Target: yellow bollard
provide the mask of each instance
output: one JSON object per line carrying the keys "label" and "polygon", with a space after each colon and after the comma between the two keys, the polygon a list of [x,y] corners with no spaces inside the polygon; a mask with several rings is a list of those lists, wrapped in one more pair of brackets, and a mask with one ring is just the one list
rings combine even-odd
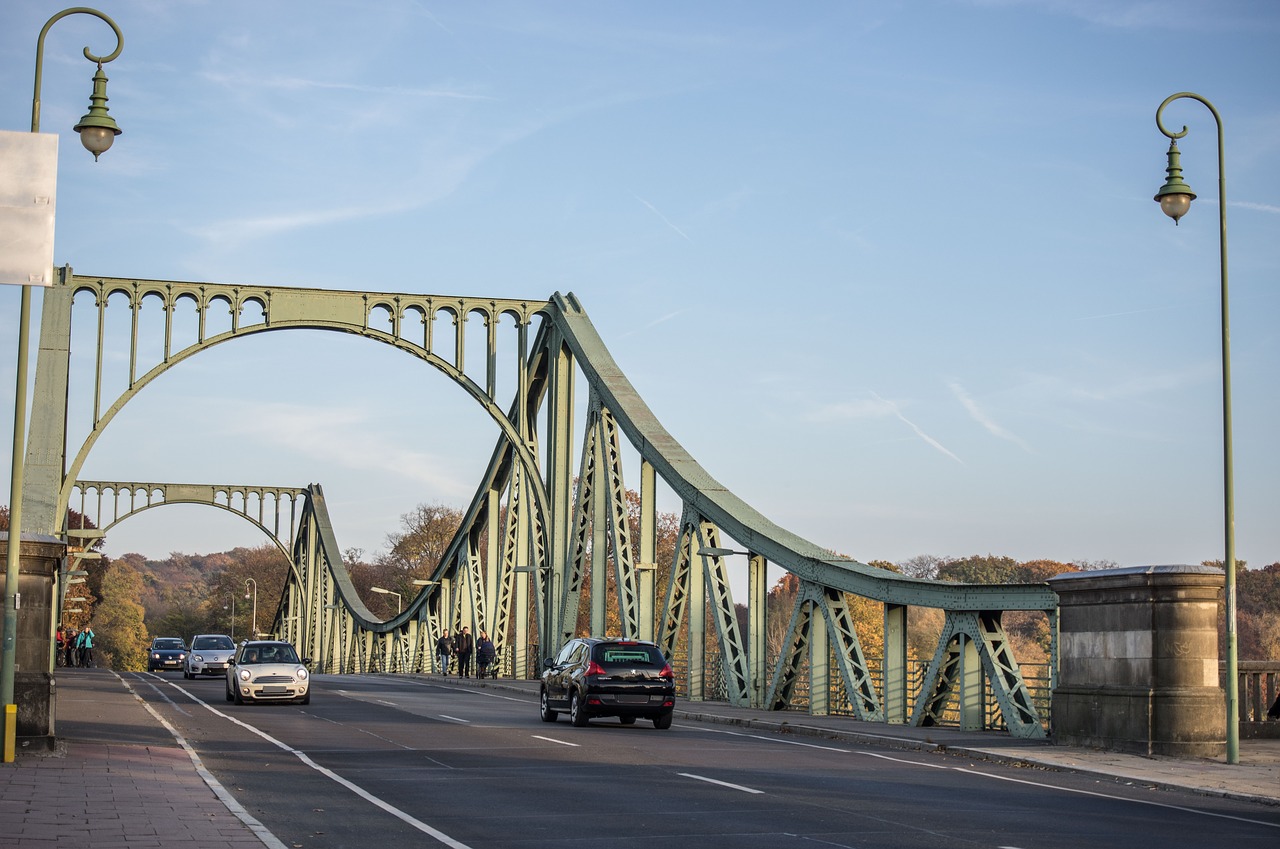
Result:
{"label": "yellow bollard", "polygon": [[16,704],[5,704],[4,709],[3,763],[11,763],[15,761],[16,738],[16,726],[17,708]]}

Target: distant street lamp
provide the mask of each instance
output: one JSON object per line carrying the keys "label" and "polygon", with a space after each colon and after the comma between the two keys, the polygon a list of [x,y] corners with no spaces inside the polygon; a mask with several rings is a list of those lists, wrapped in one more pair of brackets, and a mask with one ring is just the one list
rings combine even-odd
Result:
{"label": "distant street lamp", "polygon": [[[235,592],[230,595],[230,637],[234,643],[234,631],[235,609]],[[224,610],[228,608],[225,605]]]}
{"label": "distant street lamp", "polygon": [[[9,718],[17,716],[7,708],[15,703],[16,647],[17,631],[17,586],[19,577],[22,519],[23,458],[26,426],[28,344],[31,306],[30,285],[21,286],[10,494],[10,520],[7,551],[2,658],[0,662],[0,703],[5,709],[4,762],[10,762],[16,727],[9,727]],[[117,38],[116,49],[106,56],[94,56],[86,46],[83,51],[85,58],[97,64],[89,112],[73,127],[85,147],[97,157],[108,149],[121,131],[107,113],[105,85],[107,81],[101,66],[115,59],[123,48],[123,38],[119,27],[105,14],[89,8],[75,7],[58,12],[47,21],[38,36],[36,54],[31,120],[31,133],[38,133],[40,126],[40,98],[42,78],[44,41],[52,25],[66,16],[81,13],[97,16],[111,27]]]}
{"label": "distant street lamp", "polygon": [[247,578],[245,582],[246,590],[245,599],[250,598],[249,591],[249,585],[252,584],[252,611],[251,638],[256,638],[258,633],[256,625],[256,619],[257,587],[256,580],[252,578]]}
{"label": "distant street lamp", "polygon": [[1208,100],[1197,94],[1181,91],[1165,99],[1157,109],[1156,120],[1160,132],[1170,139],[1166,182],[1154,197],[1166,214],[1177,222],[1189,209],[1196,196],[1182,178],[1177,139],[1184,137],[1188,131],[1185,125],[1180,132],[1170,132],[1161,121],[1162,111],[1171,103],[1180,99],[1196,100],[1208,108],[1215,120],[1217,127],[1219,194],[1221,334],[1224,480],[1224,494],[1226,630],[1226,710],[1227,764],[1239,764],[1238,667],[1236,618],[1236,566],[1234,532],[1234,507],[1230,373],[1230,343],[1228,297],[1228,273],[1223,124],[1220,114]]}
{"label": "distant street lamp", "polygon": [[402,612],[402,606],[401,602],[402,598],[401,594],[384,588],[374,586],[369,589],[375,593],[395,596],[397,604],[397,616]]}

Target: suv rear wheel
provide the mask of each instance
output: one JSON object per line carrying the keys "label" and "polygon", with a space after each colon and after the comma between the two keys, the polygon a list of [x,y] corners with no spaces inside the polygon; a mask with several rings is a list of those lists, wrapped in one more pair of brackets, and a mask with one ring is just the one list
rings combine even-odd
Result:
{"label": "suv rear wheel", "polygon": [[570,706],[570,720],[572,725],[576,727],[585,727],[588,723],[588,717],[578,694],[576,692],[571,695]]}
{"label": "suv rear wheel", "polygon": [[667,713],[653,718],[653,724],[656,729],[665,730],[671,728],[673,717],[673,713]]}

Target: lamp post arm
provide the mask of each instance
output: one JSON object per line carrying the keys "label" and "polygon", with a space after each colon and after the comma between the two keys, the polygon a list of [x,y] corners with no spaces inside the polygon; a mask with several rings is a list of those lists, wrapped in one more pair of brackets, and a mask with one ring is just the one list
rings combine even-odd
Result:
{"label": "lamp post arm", "polygon": [[117,45],[112,52],[104,56],[93,55],[87,45],[82,51],[87,59],[100,65],[114,60],[121,53],[123,46],[123,35],[117,24],[109,17],[103,13],[87,7],[73,7],[57,13],[46,22],[39,35],[37,43],[32,109],[31,132],[39,132],[40,120],[40,101],[44,43],[47,33],[55,23],[65,17],[75,14],[87,14],[97,17],[107,23],[112,29],[117,39]]}
{"label": "lamp post arm", "polygon": [[1217,131],[1219,197],[1221,326],[1224,487],[1225,582],[1226,654],[1227,763],[1239,764],[1238,665],[1238,645],[1236,621],[1237,604],[1234,520],[1234,483],[1232,437],[1230,346],[1228,286],[1228,248],[1226,215],[1224,133],[1221,115],[1211,102],[1199,95],[1189,92],[1180,92],[1165,99],[1157,109],[1156,118],[1158,129],[1168,138],[1175,140],[1188,134],[1185,124],[1180,133],[1171,133],[1162,122],[1162,113],[1166,106],[1179,99],[1190,99],[1202,103],[1213,115]]}

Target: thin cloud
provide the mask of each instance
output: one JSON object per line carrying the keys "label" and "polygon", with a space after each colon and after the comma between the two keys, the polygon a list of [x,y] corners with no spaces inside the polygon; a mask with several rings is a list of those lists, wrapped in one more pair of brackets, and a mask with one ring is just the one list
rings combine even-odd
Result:
{"label": "thin cloud", "polygon": [[353,450],[352,446],[368,445],[370,433],[376,429],[377,421],[366,411],[348,408],[314,407],[292,404],[267,404],[244,407],[244,413],[233,417],[235,424],[226,428],[226,432],[253,440],[258,443],[277,445],[289,452],[347,468],[388,472],[443,493],[445,497],[466,498],[472,488],[457,479],[441,472],[452,464],[430,453],[389,446],[379,451]]}
{"label": "thin cloud", "polygon": [[1244,201],[1232,201],[1227,204],[1230,207],[1235,207],[1274,214],[1280,214],[1280,206],[1275,205]]}
{"label": "thin cloud", "polygon": [[316,210],[218,222],[199,228],[193,228],[189,231],[211,242],[227,245],[235,245],[249,239],[266,237],[308,228],[355,220],[377,215],[393,214],[407,210],[381,205],[369,206],[341,207],[325,210]]}
{"label": "thin cloud", "polygon": [[276,76],[268,78],[246,75],[204,72],[202,76],[209,81],[242,91],[247,87],[295,92],[305,90],[348,91],[366,94],[387,94],[428,98],[439,98],[473,100],[496,100],[491,96],[453,90],[429,88],[414,88],[398,86],[383,86],[325,81],[298,77]]}
{"label": "thin cloud", "polygon": [[1128,316],[1170,310],[1175,308],[1171,306],[1149,308],[1118,312],[1077,317],[1072,320],[1081,321]]}
{"label": "thin cloud", "polygon": [[953,393],[972,418],[991,434],[997,437],[1014,443],[1028,453],[1033,453],[1027,444],[1021,439],[994,421],[977,403],[958,382],[951,381],[948,385]]}
{"label": "thin cloud", "polygon": [[652,328],[684,314],[688,309],[682,308],[662,316],[641,327],[630,330],[620,335],[618,338],[626,338]]}

